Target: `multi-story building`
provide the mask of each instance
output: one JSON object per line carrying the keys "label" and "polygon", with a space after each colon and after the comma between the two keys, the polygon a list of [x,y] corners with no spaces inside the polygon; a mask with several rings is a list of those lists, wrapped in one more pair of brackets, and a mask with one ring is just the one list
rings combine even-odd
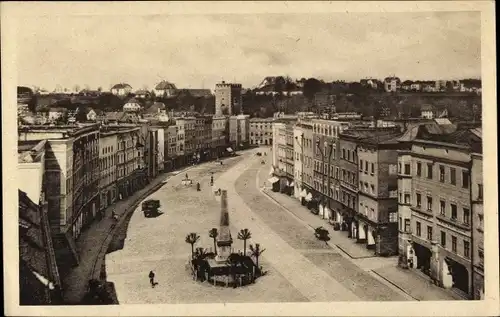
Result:
{"label": "multi-story building", "polygon": [[343,207],[343,211],[342,218],[346,225],[349,231],[348,237],[355,239],[359,242],[366,242],[365,230],[360,232],[359,227],[359,222],[355,215],[358,213],[358,168],[357,147],[358,137],[345,133],[340,133],[340,139],[338,153],[340,157],[337,177],[337,167],[335,170],[335,175],[340,184],[339,200]]}
{"label": "multi-story building", "polygon": [[397,77],[391,76],[393,77],[388,77],[384,79],[384,90],[387,92],[395,92],[399,89],[401,84],[401,80]]}
{"label": "multi-story building", "polygon": [[116,201],[118,197],[116,186],[117,173],[116,156],[118,145],[118,139],[116,131],[115,131],[102,127],[100,135],[99,149],[100,181],[99,179],[100,202],[100,210],[105,209]]}
{"label": "multi-story building", "polygon": [[313,195],[312,191],[313,187],[314,159],[314,140],[313,123],[311,119],[304,118],[298,121],[297,125],[302,133],[301,140],[302,146],[301,150],[303,159],[301,166],[302,172],[302,184],[300,196],[302,204],[311,203],[312,201]]}
{"label": "multi-story building", "polygon": [[116,185],[119,199],[123,199],[129,196],[134,192],[141,187],[139,184],[138,170],[144,168],[144,164],[141,164],[140,157],[141,159],[141,149],[143,145],[140,141],[140,127],[128,126],[123,126],[117,129],[116,173]]}
{"label": "multi-story building", "polygon": [[181,118],[176,118],[175,120],[175,124],[178,129],[176,129],[177,141],[177,156],[174,165],[177,166],[185,165],[187,163],[186,154],[185,143],[186,145],[185,139],[186,141],[186,121]]}
{"label": "multi-story building", "polygon": [[242,113],[242,88],[241,84],[231,83],[225,83],[223,80],[222,83],[216,84],[215,91],[215,116],[228,115],[237,115]]}
{"label": "multi-story building", "polygon": [[229,140],[229,122],[227,117],[223,116],[214,116],[212,120],[212,125],[211,129],[212,133],[212,151],[214,155],[213,159],[214,158],[222,157],[226,150]]}
{"label": "multi-story building", "polygon": [[398,254],[398,204],[397,200],[398,182],[397,164],[398,160],[398,150],[403,145],[397,141],[401,134],[400,129],[389,128],[379,129],[364,129],[351,132],[358,137],[357,148],[358,165],[359,169],[358,176],[359,185],[358,190],[358,211],[355,216],[358,223],[359,239],[365,237],[366,247],[375,250],[376,255],[390,256]]}
{"label": "multi-story building", "polygon": [[183,117],[177,119],[176,122],[179,121],[181,126],[183,126],[184,130],[182,135],[184,136],[184,154],[186,159],[186,163],[192,163],[195,158],[196,152],[195,154],[196,148],[196,117]]}
{"label": "multi-story building", "polygon": [[250,145],[272,145],[273,141],[272,124],[274,120],[271,118],[251,118],[249,124],[250,122]]}
{"label": "multi-story building", "polygon": [[180,157],[178,151],[179,147],[178,132],[181,126],[175,125],[171,125],[164,129],[164,134],[165,144],[164,148],[165,164],[165,171],[170,171],[183,164],[179,160]]}
{"label": "multi-story building", "polygon": [[166,158],[165,153],[165,128],[167,127],[157,127],[157,131],[158,141],[157,139],[158,149],[157,160],[158,172],[161,173],[165,171],[165,162]]}
{"label": "multi-story building", "polygon": [[472,239],[473,235],[471,211],[472,205],[471,198],[471,169],[472,163],[471,152],[481,148],[481,136],[472,130],[464,129],[448,132],[427,124],[408,129],[401,141],[410,143],[409,150],[400,152],[398,159],[398,174],[406,180],[398,192],[400,227],[400,231],[404,232],[404,238],[400,239],[400,249],[403,254],[400,264],[411,269],[419,269],[444,288],[456,288],[471,298],[473,293],[472,285],[473,269],[471,258],[474,254]]}
{"label": "multi-story building", "polygon": [[59,126],[55,127],[39,126],[21,126],[18,130],[18,136],[21,144],[25,141],[33,141],[46,140],[43,185],[48,206],[47,211],[53,237],[57,260],[60,267],[61,275],[65,274],[70,267],[79,263],[77,249],[74,240],[79,237],[84,227],[91,223],[99,209],[99,125],[88,125],[83,127],[77,126]]}
{"label": "multi-story building", "polygon": [[335,120],[312,119],[313,129],[313,147],[314,145],[313,156],[314,160],[313,167],[313,188],[317,191],[316,195],[322,197],[322,202],[319,206],[319,214],[327,219],[332,218],[342,224],[342,216],[341,211],[343,208],[340,202],[340,156],[339,154],[340,144],[339,134],[349,127],[349,123]]}
{"label": "multi-story building", "polygon": [[471,226],[473,243],[471,253],[473,269],[473,299],[484,299],[484,223],[483,200],[483,161],[482,154],[475,150],[472,154],[471,181],[471,195],[472,211]]}
{"label": "multi-story building", "polygon": [[195,142],[197,161],[199,162],[208,160],[211,156],[212,146],[212,123],[213,121],[212,116],[202,115],[198,115],[196,118],[196,144]]}

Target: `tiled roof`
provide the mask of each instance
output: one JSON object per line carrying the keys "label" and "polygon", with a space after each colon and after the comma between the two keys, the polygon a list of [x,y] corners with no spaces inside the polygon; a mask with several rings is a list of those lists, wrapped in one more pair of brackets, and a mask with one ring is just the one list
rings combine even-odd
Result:
{"label": "tiled roof", "polygon": [[421,110],[422,111],[434,111],[435,109],[432,105],[426,104],[427,105],[422,105]]}

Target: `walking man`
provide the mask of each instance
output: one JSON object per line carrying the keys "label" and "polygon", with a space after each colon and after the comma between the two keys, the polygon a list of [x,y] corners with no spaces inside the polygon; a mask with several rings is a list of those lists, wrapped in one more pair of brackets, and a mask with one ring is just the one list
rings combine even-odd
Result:
{"label": "walking man", "polygon": [[150,271],[149,276],[150,282],[152,287],[154,288],[156,284],[154,281],[155,275],[153,271]]}

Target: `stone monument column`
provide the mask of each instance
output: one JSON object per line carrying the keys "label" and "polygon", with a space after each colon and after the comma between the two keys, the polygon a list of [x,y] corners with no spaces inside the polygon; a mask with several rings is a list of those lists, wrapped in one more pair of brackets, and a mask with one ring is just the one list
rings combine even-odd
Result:
{"label": "stone monument column", "polygon": [[221,190],[221,210],[220,223],[219,234],[216,243],[217,247],[217,251],[216,262],[225,262],[231,253],[232,239],[229,226],[229,219],[227,197],[227,190]]}

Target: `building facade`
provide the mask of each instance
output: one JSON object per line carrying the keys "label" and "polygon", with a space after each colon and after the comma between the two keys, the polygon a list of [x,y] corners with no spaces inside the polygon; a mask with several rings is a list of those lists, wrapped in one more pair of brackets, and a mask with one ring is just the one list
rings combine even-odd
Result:
{"label": "building facade", "polygon": [[[473,264],[471,259],[480,248],[480,245],[473,246],[472,208],[473,202],[471,175],[471,150],[481,143],[481,138],[467,130],[460,130],[435,137],[422,127],[412,140],[410,150],[399,153],[398,170],[401,178],[406,178],[405,187],[399,189],[398,197],[399,205],[400,228],[408,225],[408,208],[410,211],[409,228],[403,229],[405,235],[400,241],[399,249],[403,254],[402,266],[412,269],[419,269],[444,288],[453,288],[469,297],[473,297]],[[474,243],[482,244],[480,236]]]}
{"label": "building facade", "polygon": [[103,129],[100,134],[99,151],[100,178],[99,182],[100,200],[100,210],[103,210],[115,202],[118,197],[116,186],[117,172],[116,157],[117,155],[118,139],[115,131],[106,131]]}
{"label": "building facade", "polygon": [[253,118],[249,120],[250,128],[250,145],[273,145],[273,134],[272,125],[274,120],[270,118]]}
{"label": "building facade", "polygon": [[212,137],[212,150],[214,154],[214,158],[222,157],[226,150],[229,140],[229,122],[227,117],[223,116],[214,116],[212,119],[212,125],[211,129]]}
{"label": "building facade", "polygon": [[215,91],[215,116],[228,115],[237,115],[242,113],[242,88],[241,84],[231,83],[226,83],[223,81],[220,83],[216,84]]}
{"label": "building facade", "polygon": [[140,166],[140,146],[139,139],[140,127],[123,127],[117,130],[116,172],[116,183],[118,194],[118,199],[124,199],[128,197],[140,187],[137,173],[138,169],[143,169],[144,165]]}
{"label": "building facade", "polygon": [[473,244],[472,250],[473,268],[473,299],[484,299],[484,294],[485,290],[484,283],[484,223],[483,200],[483,158],[481,153],[472,153],[471,182],[471,190],[472,216],[471,225]]}

